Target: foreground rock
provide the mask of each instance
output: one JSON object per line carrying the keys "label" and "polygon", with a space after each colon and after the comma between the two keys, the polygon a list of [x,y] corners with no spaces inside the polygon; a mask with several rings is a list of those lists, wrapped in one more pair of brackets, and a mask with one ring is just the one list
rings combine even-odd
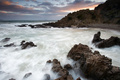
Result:
{"label": "foreground rock", "polygon": [[23,40],[20,45],[21,45],[21,49],[25,49],[31,47],[36,47],[38,45],[36,45],[32,42],[26,42]]}
{"label": "foreground rock", "polygon": [[94,43],[96,47],[101,48],[111,47],[115,45],[119,45],[120,47],[120,38],[116,37],[113,37],[113,36],[108,39],[105,40],[100,38],[100,34],[101,34],[99,31],[98,33],[94,35],[92,42],[93,43]]}
{"label": "foreground rock", "polygon": [[[57,59],[55,59],[52,61],[50,60],[46,62],[48,63],[52,63],[53,64],[52,69],[52,71],[58,74],[59,78],[55,79],[56,80],[73,80],[72,74],[71,76],[68,71],[68,70],[62,67],[60,63]],[[70,66],[70,65],[69,64],[69,66]]]}
{"label": "foreground rock", "polygon": [[103,55],[102,55],[97,51],[96,51],[93,53],[89,48],[87,45],[79,44],[80,45],[75,45],[69,52],[67,56],[68,57],[78,62],[79,65],[80,63],[80,69],[82,69],[82,70],[85,75],[85,76],[89,78],[90,77],[96,80],[120,80],[120,69],[118,69],[119,67],[112,66],[112,60],[110,58],[106,57]]}
{"label": "foreground rock", "polygon": [[22,24],[20,25],[15,25],[18,27],[27,27],[27,24]]}
{"label": "foreground rock", "polygon": [[24,79],[29,77],[33,74],[31,73],[26,73],[23,78]]}

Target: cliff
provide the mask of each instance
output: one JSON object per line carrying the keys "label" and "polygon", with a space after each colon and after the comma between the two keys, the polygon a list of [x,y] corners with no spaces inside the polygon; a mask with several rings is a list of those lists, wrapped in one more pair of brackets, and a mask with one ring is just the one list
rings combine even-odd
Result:
{"label": "cliff", "polygon": [[120,5],[120,0],[108,0],[104,3],[99,5],[93,10],[85,9],[87,10],[80,10],[76,12],[70,13],[66,16],[60,20],[58,20],[58,21],[54,23],[48,23],[43,25],[46,25],[56,27],[81,27],[88,26],[88,24],[102,24],[100,23],[104,24],[108,23],[106,24],[120,24],[120,7],[119,3]]}

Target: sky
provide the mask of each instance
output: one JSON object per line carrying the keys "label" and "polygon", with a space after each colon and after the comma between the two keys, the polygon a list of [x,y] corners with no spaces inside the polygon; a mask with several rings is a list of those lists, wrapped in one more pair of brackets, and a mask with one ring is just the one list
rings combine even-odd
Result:
{"label": "sky", "polygon": [[69,13],[83,9],[90,9],[90,10],[94,9],[97,5],[102,3],[106,1],[107,0],[0,0],[0,20],[58,20],[64,17],[65,16]]}

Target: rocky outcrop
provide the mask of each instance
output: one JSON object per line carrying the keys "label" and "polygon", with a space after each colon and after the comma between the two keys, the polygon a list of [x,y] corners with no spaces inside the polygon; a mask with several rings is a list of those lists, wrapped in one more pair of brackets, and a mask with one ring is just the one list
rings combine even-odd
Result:
{"label": "rocky outcrop", "polygon": [[104,48],[111,47],[115,45],[119,45],[120,47],[120,38],[116,37],[113,37],[113,36],[108,39],[104,40],[106,39],[101,39],[100,36],[101,33],[99,31],[98,33],[94,35],[92,42],[93,43],[94,43],[96,47],[100,48]]}
{"label": "rocky outcrop", "polygon": [[23,40],[20,45],[21,45],[21,49],[25,49],[31,47],[36,47],[38,45],[36,45],[32,42],[26,42]]}
{"label": "rocky outcrop", "polygon": [[12,79],[8,79],[11,80],[17,80],[13,78],[10,78]]}
{"label": "rocky outcrop", "polygon": [[60,20],[56,21],[58,22],[52,23],[48,23],[44,24],[44,25],[56,27],[62,27],[60,28],[67,27],[74,27],[72,28],[81,27],[91,27],[87,25],[94,24],[120,24],[120,17],[119,13],[120,15],[120,9],[119,11],[120,7],[119,3],[120,5],[120,0],[107,0],[106,2],[99,5],[94,9],[96,10],[91,10],[85,9],[87,10],[81,10],[71,13],[70,13],[66,16]]}
{"label": "rocky outcrop", "polygon": [[[106,57],[103,55],[102,55],[97,51],[96,51],[93,53],[87,45],[79,44],[80,45],[75,45],[69,52],[67,56],[67,57],[72,59],[78,62],[79,65],[80,63],[80,69],[82,70],[86,77],[90,77],[96,80],[111,80],[111,76],[111,74],[113,79],[112,80],[119,80],[120,78],[120,69],[117,69],[120,67],[116,67],[112,66],[112,60],[110,58]],[[117,78],[114,78],[115,77]]]}
{"label": "rocky outcrop", "polygon": [[[50,60],[46,62],[48,63],[52,63],[52,71],[58,74],[59,78],[55,79],[56,80],[73,80],[72,74],[71,76],[68,71],[68,70],[62,67],[60,63],[57,59],[53,59],[53,61]],[[67,67],[68,69],[72,66],[68,65],[66,65],[69,67]]]}
{"label": "rocky outcrop", "polygon": [[22,24],[20,25],[15,25],[18,27],[27,27],[28,24]]}
{"label": "rocky outcrop", "polygon": [[9,38],[5,38],[0,41],[1,42],[7,42],[11,39]]}

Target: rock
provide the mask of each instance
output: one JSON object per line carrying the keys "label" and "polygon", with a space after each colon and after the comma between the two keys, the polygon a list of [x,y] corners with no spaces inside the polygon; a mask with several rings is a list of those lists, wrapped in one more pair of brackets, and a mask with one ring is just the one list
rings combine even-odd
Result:
{"label": "rock", "polygon": [[81,80],[79,76],[76,80]]}
{"label": "rock", "polygon": [[45,63],[53,63],[51,62],[53,61],[49,60]]}
{"label": "rock", "polygon": [[7,42],[11,39],[9,38],[5,38],[0,41],[2,42]]}
{"label": "rock", "polygon": [[25,49],[29,47],[36,47],[38,45],[36,45],[32,42],[28,42],[22,41],[21,44],[21,49]]}
{"label": "rock", "polygon": [[66,75],[61,77],[56,79],[54,80],[73,80],[73,79],[72,75]]}
{"label": "rock", "polygon": [[33,74],[31,73],[26,73],[23,78],[24,79],[29,77]]}
{"label": "rock", "polygon": [[119,45],[120,47],[120,38],[116,37],[112,37],[114,36],[110,37],[110,38],[103,41],[96,45],[98,48],[102,48],[111,47],[117,45]]}
{"label": "rock", "polygon": [[96,33],[93,38],[92,43],[94,43],[102,41],[103,39],[100,38],[101,34],[100,30],[99,32]]}
{"label": "rock", "polygon": [[28,24],[20,24],[22,25],[17,25],[17,27],[27,27]]}
{"label": "rock", "polygon": [[8,79],[11,80],[17,80],[13,78],[10,78],[12,79]]}
{"label": "rock", "polygon": [[65,66],[64,64],[64,68],[68,70],[71,70],[72,68],[73,67],[69,64],[66,64]]}
{"label": "rock", "polygon": [[69,72],[61,66],[60,62],[56,59],[55,59],[51,62],[53,63],[52,70],[54,72],[58,73],[59,76],[69,75]]}
{"label": "rock", "polygon": [[23,40],[20,45],[23,45],[25,42],[25,40]]}
{"label": "rock", "polygon": [[4,47],[14,47],[15,46],[14,43],[12,43],[4,45]]}
{"label": "rock", "polygon": [[50,80],[50,75],[49,74],[45,74],[44,77],[44,79],[42,80]]}
{"label": "rock", "polygon": [[120,38],[116,37],[113,37],[113,36],[108,39],[105,40],[100,38],[100,32],[99,32],[93,36],[95,37],[93,38],[92,43],[95,43],[95,46],[99,48],[104,48],[111,47],[115,45],[119,45],[120,47]]}
{"label": "rock", "polygon": [[[111,79],[108,77],[106,76],[111,75],[107,72],[110,72],[113,68],[112,64],[112,60],[110,58],[106,57],[103,55],[102,55],[97,51],[96,51],[93,53],[89,48],[87,45],[79,44],[80,45],[75,45],[69,52],[67,56],[68,57],[74,60],[79,62],[80,66],[80,70],[81,68],[86,77],[90,77],[96,80],[103,80],[105,79],[109,80]],[[114,71],[116,72],[110,74],[113,76],[113,77],[115,76],[119,77],[116,79],[112,79],[115,80],[119,80],[120,78],[119,71],[118,69],[114,69]],[[109,78],[110,79],[106,79],[108,78]]]}
{"label": "rock", "polygon": [[27,25],[30,26],[32,28],[36,27],[33,25]]}

